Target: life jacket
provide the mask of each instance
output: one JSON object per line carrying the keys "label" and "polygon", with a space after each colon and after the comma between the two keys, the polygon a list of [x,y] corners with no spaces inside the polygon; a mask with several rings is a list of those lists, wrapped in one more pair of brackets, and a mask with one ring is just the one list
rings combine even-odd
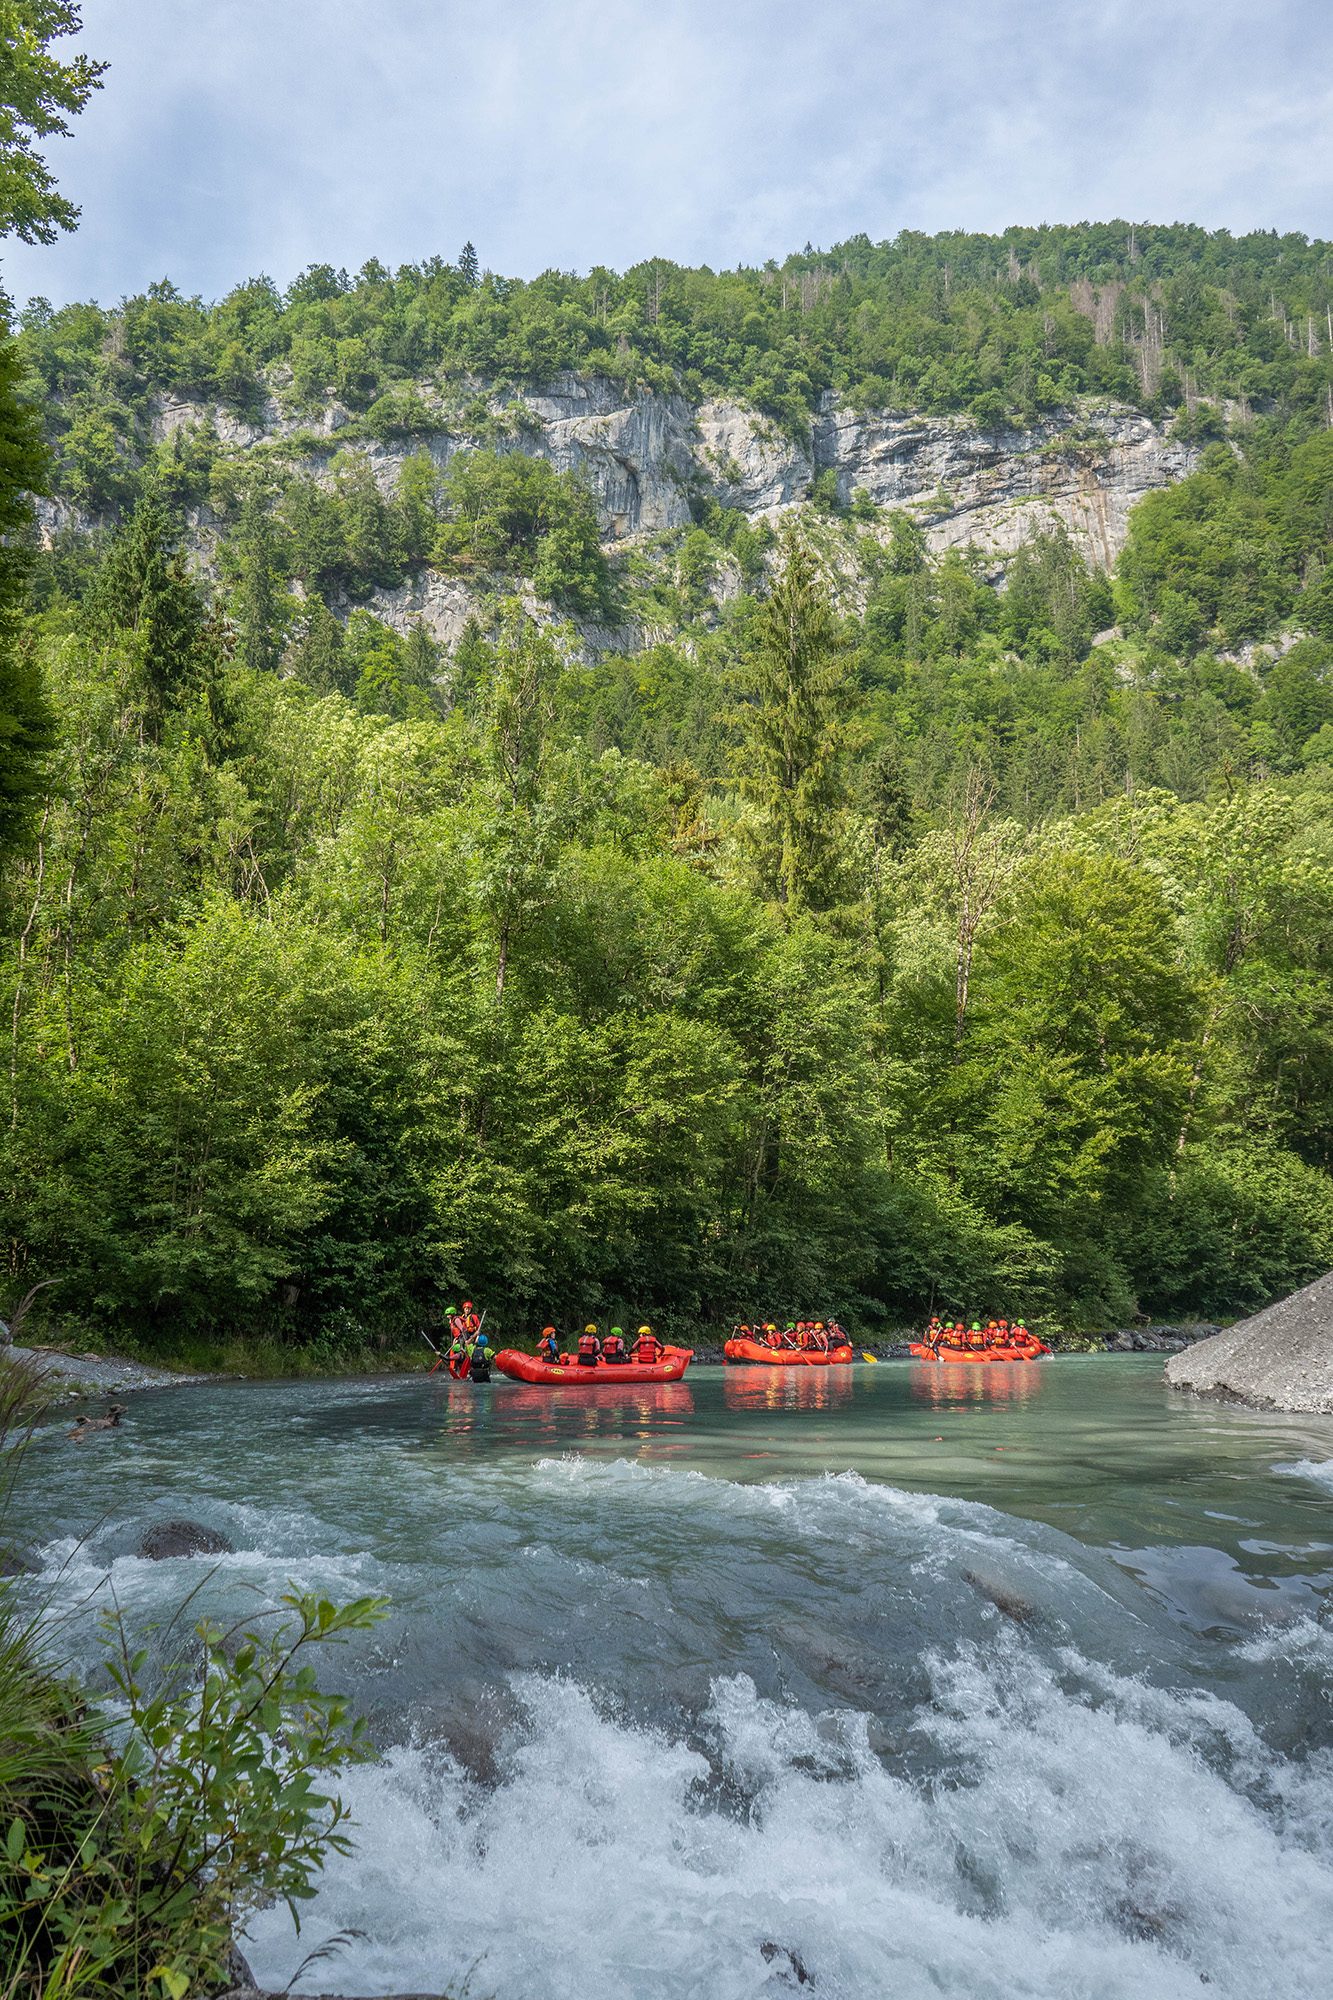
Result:
{"label": "life jacket", "polygon": [[579,1336],[578,1345],[578,1351],[581,1357],[586,1356],[596,1357],[600,1351],[600,1344],[596,1335],[586,1333]]}
{"label": "life jacket", "polygon": [[655,1365],[661,1357],[661,1346],[656,1337],[652,1335],[641,1335],[637,1338],[633,1352],[636,1362],[642,1365]]}
{"label": "life jacket", "polygon": [[479,1332],[481,1323],[480,1318],[476,1313],[472,1312],[463,1316],[465,1329],[471,1336]]}
{"label": "life jacket", "polygon": [[538,1343],[538,1354],[551,1363],[555,1363],[559,1352],[557,1339],[553,1336],[545,1336]]}
{"label": "life jacket", "polygon": [[617,1337],[609,1336],[602,1345],[602,1359],[608,1362],[623,1362],[627,1357],[623,1340]]}

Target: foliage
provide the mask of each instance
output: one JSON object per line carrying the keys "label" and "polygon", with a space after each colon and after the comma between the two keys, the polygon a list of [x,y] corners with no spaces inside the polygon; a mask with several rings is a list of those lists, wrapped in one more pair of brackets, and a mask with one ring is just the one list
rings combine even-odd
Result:
{"label": "foliage", "polygon": [[736,758],[742,796],[754,802],[753,839],[761,887],[793,911],[825,907],[834,896],[839,862],[839,760],[848,683],[835,616],[814,550],[793,531],[784,535],[772,584],[754,628],[754,646],[736,677],[741,699],[734,714],[740,740]]}
{"label": "foliage", "polygon": [[302,1594],[283,1597],[287,1616],[275,1631],[225,1630],[206,1620],[196,1628],[193,1659],[150,1681],[148,1648],[131,1649],[120,1619],[110,1621],[110,1675],[121,1701],[115,1730],[37,1660],[33,1641],[0,1583],[0,1823],[5,1828],[0,1888],[0,1936],[6,1940],[5,1992],[16,2000],[144,1994],[175,2000],[220,1983],[232,1939],[248,1913],[281,1896],[296,1914],[326,1856],[349,1848],[343,1802],[322,1788],[327,1777],[369,1753],[360,1721],[352,1721],[346,1699],[320,1691],[309,1651],[370,1627],[384,1613],[381,1600],[364,1599],[339,1607]]}
{"label": "foliage", "polygon": [[[1333,677],[1327,245],[1181,229],[1094,225],[848,244],[753,271],[636,270],[503,281],[466,248],[457,265],[310,269],[284,293],[260,279],[207,308],[163,283],[118,309],[31,307],[18,350],[50,425],[58,495],[83,511],[37,558],[11,653],[47,684],[13,824],[43,837],[16,866],[3,936],[0,1218],[14,1275],[93,1337],[133,1324],[148,1345],[258,1338],[312,1366],[430,1326],[449,1291],[485,1291],[501,1324],[632,1308],[681,1325],[754,1307],[755,1293],[882,1318],[976,1298],[1058,1319],[1247,1306],[1331,1261]],[[989,427],[1050,416],[1052,451],[1079,452],[1072,398],[1116,395],[1175,422],[1199,469],[1138,506],[1114,576],[1091,566],[1061,528],[1037,531],[996,576],[971,549],[931,553],[927,510],[880,510],[823,472],[784,532],[683,487],[680,524],[606,556],[588,488],[539,454],[516,390],[569,367],[661,391],[732,394],[797,433],[830,389],[856,406],[964,410]],[[312,423],[234,452],[202,421],[160,436],[161,393],[253,410],[268,393]],[[470,616],[447,649],[411,608],[458,599]],[[5,540],[22,587],[24,519]]]}
{"label": "foliage", "polygon": [[476,449],[453,459],[443,483],[444,518],[433,547],[433,559],[444,566],[530,572],[538,592],[566,610],[591,614],[611,612],[610,581],[591,496],[573,477],[557,473],[546,459]]}
{"label": "foliage", "polygon": [[719,272],[652,258],[620,274],[599,267],[582,276],[551,270],[525,282],[481,270],[470,245],[455,266],[437,257],[390,272],[373,258],[357,275],[316,264],[281,294],[267,279],[248,280],[212,307],[159,284],[111,314],[89,304],[28,314],[27,349],[64,429],[82,398],[139,408],[152,391],[252,406],[261,372],[282,366],[286,393],[302,408],[339,398],[382,435],[416,431],[422,418],[411,384],[432,377],[446,390],[469,379],[546,385],[559,370],[592,370],[621,383],[739,397],[796,432],[805,430],[820,395],[831,388],[858,407],[967,411],[986,428],[1057,413],[1082,395],[1115,396],[1162,415],[1178,410],[1190,435],[1207,436],[1221,404],[1311,418],[1324,413],[1333,370],[1327,326],[1329,245],[1295,236],[1115,222],[1010,229],[999,235],[907,232],[880,244],[862,236],[756,267]]}
{"label": "foliage", "polygon": [[44,693],[31,633],[24,629],[21,616],[31,569],[31,503],[27,494],[45,485],[46,456],[33,413],[16,395],[17,356],[12,342],[0,338],[0,862],[28,841],[44,789],[44,762],[55,743],[55,723]]}
{"label": "foliage", "polygon": [[81,7],[66,0],[5,0],[0,16],[0,235],[14,234],[27,243],[53,243],[58,232],[75,228],[79,211],[57,191],[55,180],[38,149],[39,141],[68,133],[68,118],[83,109],[107,66],[81,54],[62,62],[50,47],[81,28]]}

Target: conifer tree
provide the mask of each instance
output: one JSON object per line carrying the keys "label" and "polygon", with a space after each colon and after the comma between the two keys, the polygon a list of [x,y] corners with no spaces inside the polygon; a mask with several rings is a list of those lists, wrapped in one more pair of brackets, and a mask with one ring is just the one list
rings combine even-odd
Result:
{"label": "conifer tree", "polygon": [[478,254],[470,239],[464,245],[458,260],[458,269],[465,284],[471,289],[476,287],[480,278],[480,268]]}
{"label": "conifer tree", "polygon": [[34,408],[18,398],[14,387],[20,364],[13,343],[0,342],[0,856],[25,844],[43,784],[44,759],[54,742],[55,723],[45,700],[33,649],[23,643],[19,627],[31,560],[31,504],[27,495],[45,484],[46,457]]}
{"label": "conifer tree", "polygon": [[259,496],[251,494],[242,505],[234,548],[239,573],[232,602],[236,628],[236,657],[240,664],[254,671],[273,671],[281,653],[280,566],[272,519]]}
{"label": "conifer tree", "polygon": [[148,728],[154,732],[163,717],[198,682],[208,657],[206,609],[201,591],[186,569],[165,506],[151,493],[141,499],[110,545],[90,607],[90,621],[97,636],[132,635],[137,643],[137,661]]}
{"label": "conifer tree", "polygon": [[317,693],[351,692],[355,685],[355,672],[348,673],[343,627],[330,611],[322,597],[315,595],[308,602],[303,629],[287,655],[292,670],[299,679]]}
{"label": "conifer tree", "polygon": [[838,814],[844,799],[842,764],[849,679],[837,620],[820,560],[799,529],[789,528],[784,534],[771,589],[759,615],[755,648],[735,677],[742,699],[734,717],[741,739],[737,760],[740,788],[756,809],[749,840],[763,889],[793,913],[828,907],[836,892]]}

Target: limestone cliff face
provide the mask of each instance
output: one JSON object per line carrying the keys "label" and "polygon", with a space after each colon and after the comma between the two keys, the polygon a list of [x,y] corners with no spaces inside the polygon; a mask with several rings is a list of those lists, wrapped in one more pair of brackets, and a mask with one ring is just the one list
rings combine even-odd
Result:
{"label": "limestone cliff face", "polygon": [[[540,391],[494,393],[486,400],[503,448],[537,454],[584,477],[594,494],[604,537],[610,543],[648,537],[690,524],[692,497],[706,495],[755,517],[773,517],[805,500],[817,475],[832,470],[843,500],[862,490],[881,507],[910,509],[935,550],[975,546],[1001,575],[1007,557],[1039,530],[1061,521],[1090,562],[1109,567],[1124,544],[1130,510],[1142,496],[1187,474],[1198,459],[1194,448],[1167,437],[1150,419],[1116,403],[1090,404],[1025,428],[981,432],[967,417],[905,413],[859,414],[829,399],[812,424],[809,445],[794,441],[765,418],[736,402],[716,399],[694,407],[679,395],[627,391],[603,377],[562,374]],[[419,394],[440,410],[440,429],[391,445],[357,438],[351,413],[333,402],[314,419],[285,417],[274,400],[252,424],[227,411],[184,402],[163,402],[154,419],[159,437],[185,424],[208,423],[228,449],[241,453],[265,441],[315,434],[334,441],[349,426],[348,448],[365,454],[383,488],[391,491],[406,455],[426,449],[440,468],[482,440],[465,429],[427,384]],[[376,609],[403,628],[419,615],[446,644],[458,637],[472,602],[464,584],[430,574],[383,597]],[[306,470],[327,477],[327,457],[312,452]]]}
{"label": "limestone cliff face", "polygon": [[[680,395],[630,394],[603,378],[561,375],[543,390],[493,397],[490,407],[513,425],[503,447],[546,456],[559,468],[578,470],[592,486],[607,541],[654,534],[689,524],[691,494],[708,494],[753,516],[774,514],[804,500],[817,474],[832,469],[844,500],[863,489],[876,504],[914,510],[935,550],[971,545],[1000,561],[1052,520],[1063,521],[1089,560],[1109,566],[1123,544],[1130,509],[1144,494],[1184,476],[1197,461],[1195,448],[1170,439],[1150,419],[1118,404],[1093,405],[1020,429],[981,432],[966,417],[895,413],[860,415],[830,401],[813,422],[810,448],[788,438],[769,420],[733,401],[714,400],[692,408]],[[313,420],[284,418],[273,402],[257,424],[194,403],[168,402],[159,408],[154,426],[161,437],[187,423],[208,423],[226,446],[241,452],[265,440],[314,433],[335,440],[351,414],[332,403]],[[393,446],[349,439],[349,447],[364,452],[388,488],[408,451],[426,449],[440,466],[478,441],[449,425],[442,408],[440,430]]]}

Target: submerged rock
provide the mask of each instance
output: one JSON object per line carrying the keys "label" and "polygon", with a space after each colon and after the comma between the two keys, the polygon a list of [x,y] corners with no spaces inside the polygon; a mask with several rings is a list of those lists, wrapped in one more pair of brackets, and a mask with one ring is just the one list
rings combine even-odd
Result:
{"label": "submerged rock", "polygon": [[963,1579],[1012,1623],[1023,1624],[1028,1622],[1035,1616],[1035,1607],[1017,1591],[995,1578],[984,1576],[971,1569],[963,1569]]}
{"label": "submerged rock", "polygon": [[768,1965],[775,1967],[776,1977],[767,1983],[793,1989],[813,1984],[813,1980],[799,1952],[790,1947],[782,1946],[768,1939],[760,1945],[760,1955]]}
{"label": "submerged rock", "polygon": [[200,1555],[214,1555],[234,1552],[234,1546],[226,1536],[193,1521],[177,1519],[156,1524],[145,1534],[136,1552],[140,1557],[150,1560],[163,1560]]}
{"label": "submerged rock", "polygon": [[1333,1273],[1329,1273],[1295,1294],[1173,1357],[1166,1367],[1166,1379],[1173,1387],[1262,1407],[1301,1412],[1333,1413]]}

